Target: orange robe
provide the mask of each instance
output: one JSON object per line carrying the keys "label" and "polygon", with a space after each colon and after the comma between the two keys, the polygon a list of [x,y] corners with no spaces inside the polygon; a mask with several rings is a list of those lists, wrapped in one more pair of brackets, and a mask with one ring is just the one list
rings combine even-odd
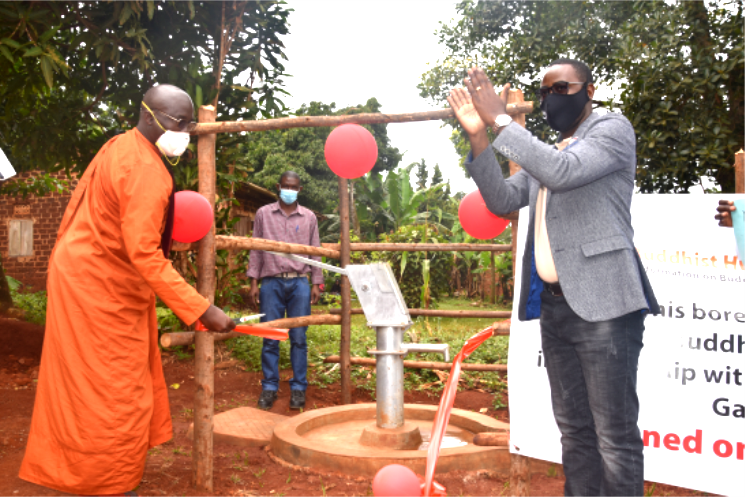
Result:
{"label": "orange robe", "polygon": [[192,323],[207,310],[209,302],[179,276],[159,248],[173,182],[161,159],[158,149],[135,129],[111,139],[97,154],[80,181],[65,212],[49,264],[47,324],[30,435],[20,473],[22,479],[65,492],[83,495],[123,493],[135,489],[141,481],[148,449],[172,439],[172,427],[167,392],[157,341],[158,335],[155,308],[156,293],[185,323]]}

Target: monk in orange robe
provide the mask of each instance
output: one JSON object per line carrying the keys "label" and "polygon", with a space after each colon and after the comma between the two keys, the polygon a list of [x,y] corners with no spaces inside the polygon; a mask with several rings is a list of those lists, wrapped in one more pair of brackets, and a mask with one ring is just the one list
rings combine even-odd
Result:
{"label": "monk in orange robe", "polygon": [[20,475],[22,479],[64,492],[85,495],[121,494],[135,489],[141,481],[148,449],[172,439],[172,427],[166,386],[159,353],[155,301],[156,293],[186,324],[199,320],[212,331],[227,331],[235,325],[221,310],[212,305],[177,273],[165,255],[170,245],[170,232],[164,236],[174,181],[161,158],[161,151],[174,156],[162,134],[181,139],[191,123],[194,111],[190,96],[174,86],[160,85],[147,91],[137,127],[108,141],[90,164],[74,192],[63,218],[49,266],[47,322],[32,424]]}

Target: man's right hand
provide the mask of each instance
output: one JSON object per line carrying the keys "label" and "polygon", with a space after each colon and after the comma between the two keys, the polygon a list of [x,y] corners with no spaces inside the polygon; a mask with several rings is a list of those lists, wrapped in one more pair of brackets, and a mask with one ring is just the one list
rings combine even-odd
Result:
{"label": "man's right hand", "polygon": [[726,227],[732,227],[732,218],[730,212],[735,211],[734,202],[729,200],[720,200],[716,210],[719,212],[715,217],[719,222],[719,226]]}
{"label": "man's right hand", "polygon": [[258,311],[260,302],[260,293],[258,285],[256,280],[252,280],[251,288],[248,295],[249,303],[251,307]]}
{"label": "man's right hand", "polygon": [[233,330],[236,326],[232,319],[227,316],[223,311],[214,305],[210,305],[208,308],[199,319],[203,325],[211,331],[224,333]]}
{"label": "man's right hand", "polygon": [[463,88],[455,88],[451,92],[447,99],[450,106],[454,111],[457,119],[469,137],[473,154],[474,159],[489,146],[489,139],[486,130],[487,126],[483,121],[473,104],[470,94]]}
{"label": "man's right hand", "polygon": [[474,136],[486,131],[486,125],[477,111],[473,104],[472,99],[468,91],[463,88],[454,88],[447,98],[449,104],[454,111],[457,119],[463,128],[469,136]]}

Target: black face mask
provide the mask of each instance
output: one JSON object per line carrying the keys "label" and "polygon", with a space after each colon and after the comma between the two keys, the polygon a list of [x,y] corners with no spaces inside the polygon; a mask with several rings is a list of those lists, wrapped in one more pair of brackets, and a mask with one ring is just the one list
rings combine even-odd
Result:
{"label": "black face mask", "polygon": [[590,99],[587,93],[585,84],[578,93],[564,95],[553,93],[548,94],[541,104],[540,108],[543,112],[544,117],[552,129],[564,133],[572,129],[576,124],[586,104]]}

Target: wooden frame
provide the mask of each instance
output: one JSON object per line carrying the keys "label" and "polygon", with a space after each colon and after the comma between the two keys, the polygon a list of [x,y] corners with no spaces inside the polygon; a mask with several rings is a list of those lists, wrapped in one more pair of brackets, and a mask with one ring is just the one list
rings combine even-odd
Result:
{"label": "wooden frame", "polygon": [[[347,180],[339,177],[340,217],[340,244],[319,248],[241,237],[216,237],[214,227],[199,243],[197,289],[213,303],[215,290],[215,255],[217,249],[257,249],[311,255],[322,255],[340,259],[341,268],[349,264],[351,251],[372,251],[376,250],[401,251],[490,251],[492,255],[491,271],[494,278],[494,252],[514,250],[517,233],[517,214],[510,216],[513,223],[513,246],[499,245],[450,244],[351,244],[349,238],[349,197]],[[346,123],[370,124],[375,123],[394,123],[455,118],[451,109],[428,112],[404,114],[362,114],[342,116],[312,116],[259,121],[215,122],[215,109],[212,105],[199,108],[199,122],[190,133],[198,135],[199,189],[214,208],[216,188],[215,153],[216,133],[258,131],[297,127],[334,126]],[[213,429],[214,401],[214,342],[217,335],[210,333],[196,333],[190,338],[196,342],[195,367],[195,379],[196,385],[193,459],[196,486],[199,491],[213,492]],[[350,351],[351,329],[351,291],[348,279],[342,276],[342,300],[340,326],[340,354],[338,359],[341,370],[342,403],[351,403],[351,362]],[[513,455],[512,474],[513,495],[528,495],[529,489],[528,458]],[[524,114],[533,111],[533,102],[524,102],[521,90],[510,90],[508,112],[516,122],[524,126],[525,120]],[[194,245],[180,244],[174,250],[189,250]],[[443,367],[438,362],[417,366],[426,367]],[[511,174],[517,172],[519,166],[510,162]],[[337,316],[323,316],[322,320],[337,321]],[[487,312],[489,317],[506,317],[496,312]],[[499,334],[509,334],[508,327],[502,326]],[[456,317],[471,317],[472,312],[461,313]],[[437,310],[424,310],[433,315],[439,315]],[[507,368],[495,367],[500,371]]]}
{"label": "wooden frame", "polygon": [[[381,244],[349,243],[349,197],[347,180],[340,177],[339,181],[341,244],[326,244],[321,248],[317,248],[242,237],[215,237],[214,228],[199,244],[197,289],[213,303],[215,288],[215,250],[220,249],[258,249],[309,255],[322,255],[340,260],[341,268],[349,264],[351,251],[491,251],[492,284],[495,284],[494,252],[515,251],[518,229],[517,212],[509,216],[513,224],[513,241],[511,246],[500,245],[446,244]],[[215,109],[211,105],[199,108],[199,123],[190,133],[198,135],[199,191],[215,206],[215,133],[259,131],[297,127],[335,126],[346,123],[370,124],[375,123],[398,123],[455,118],[451,109],[429,112],[402,114],[362,114],[343,116],[311,116],[260,121],[215,122]],[[209,333],[174,334],[174,342],[189,340],[196,342],[195,362],[197,391],[195,396],[194,457],[195,481],[198,490],[212,492],[213,484],[213,449],[212,442],[214,403],[214,341],[233,334],[217,335]],[[347,277],[342,277],[342,306],[338,315],[312,316],[318,323],[341,324],[340,355],[327,358],[329,362],[339,362],[341,367],[342,402],[351,403],[351,363],[366,363],[366,358],[350,358],[351,315],[357,312],[350,307],[350,287]],[[530,458],[512,453],[510,488],[512,495],[530,495]],[[524,102],[521,90],[509,90],[508,112],[518,124],[525,127],[525,114],[533,111],[532,102]],[[736,192],[745,193],[745,151],[735,153],[735,176]],[[475,317],[483,313],[488,317],[499,317],[497,311],[462,311],[458,317]],[[432,315],[444,315],[448,311],[425,310],[411,310],[413,315],[425,311]],[[416,363],[411,367],[444,367],[438,363]],[[174,250],[193,250],[193,245],[177,244]],[[511,176],[520,170],[519,165],[510,161]],[[508,325],[500,325],[500,335],[509,335]]]}

